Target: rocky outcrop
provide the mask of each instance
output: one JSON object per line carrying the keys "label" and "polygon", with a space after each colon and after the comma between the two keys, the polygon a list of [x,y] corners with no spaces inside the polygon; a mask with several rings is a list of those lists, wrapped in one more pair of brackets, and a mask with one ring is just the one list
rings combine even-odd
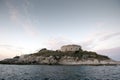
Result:
{"label": "rocky outcrop", "polygon": [[28,56],[25,58],[21,58],[21,56],[18,60],[18,63],[22,63],[20,62],[27,64],[57,64],[58,61],[52,56],[45,57],[43,56]]}
{"label": "rocky outcrop", "polygon": [[52,65],[56,64],[65,65],[109,65],[112,64],[110,65],[115,64],[119,64],[115,61],[111,60],[101,60],[90,58],[92,59],[80,59],[77,57],[64,56],[60,58],[59,57],[58,55],[57,57],[51,56],[46,57],[44,56],[28,56],[24,58],[22,57],[21,57],[17,59],[13,58],[14,59],[6,59],[0,62],[7,64],[47,64]]}
{"label": "rocky outcrop", "polygon": [[53,51],[45,49],[43,49],[38,52],[33,54],[18,56],[15,57],[10,59],[7,59],[0,61],[0,63],[5,64],[48,64],[53,65],[57,64],[64,65],[112,65],[117,64],[119,63],[115,61],[106,56],[100,55],[98,55],[98,54],[94,52],[85,51],[81,50],[83,51],[79,50],[81,51],[76,51],[72,52],[74,51],[65,52],[57,51]]}

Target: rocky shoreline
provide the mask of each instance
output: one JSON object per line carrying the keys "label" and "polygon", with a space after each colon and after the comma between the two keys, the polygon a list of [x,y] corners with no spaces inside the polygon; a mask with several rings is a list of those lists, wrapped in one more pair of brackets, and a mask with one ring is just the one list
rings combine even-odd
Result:
{"label": "rocky shoreline", "polygon": [[94,52],[88,51],[78,50],[80,51],[66,51],[68,52],[54,51],[45,49],[41,49],[39,52],[27,55],[16,56],[13,58],[5,59],[1,61],[0,60],[0,64],[9,64],[28,65],[32,64],[33,65],[96,65],[94,66],[101,65],[119,65],[119,62],[113,60],[106,56],[100,55]]}

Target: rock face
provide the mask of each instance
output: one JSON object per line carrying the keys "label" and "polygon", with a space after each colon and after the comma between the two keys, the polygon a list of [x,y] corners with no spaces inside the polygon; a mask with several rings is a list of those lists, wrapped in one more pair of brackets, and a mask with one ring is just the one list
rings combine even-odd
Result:
{"label": "rock face", "polygon": [[97,54],[98,53],[93,52],[80,50],[76,51],[68,51],[64,52],[60,51],[54,51],[48,50],[44,48],[45,49],[42,49],[36,53],[31,54],[27,55],[17,56],[11,59],[7,59],[0,61],[0,63],[5,64],[48,64],[52,65],[56,64],[65,65],[102,65],[106,64],[104,65],[108,64],[110,65],[111,64],[118,64],[117,62],[110,59],[109,57]]}

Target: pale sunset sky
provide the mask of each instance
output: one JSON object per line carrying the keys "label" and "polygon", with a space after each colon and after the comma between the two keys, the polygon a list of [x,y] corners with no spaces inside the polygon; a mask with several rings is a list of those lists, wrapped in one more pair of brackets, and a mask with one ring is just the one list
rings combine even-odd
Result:
{"label": "pale sunset sky", "polygon": [[7,58],[13,57],[17,55],[21,55],[26,54],[33,53],[41,49],[41,48],[45,48],[53,50],[60,49],[61,45],[72,44],[77,44],[82,46],[82,49],[90,51],[94,51],[98,53],[99,54],[106,55],[115,60],[120,60],[120,0],[0,0],[0,60]]}

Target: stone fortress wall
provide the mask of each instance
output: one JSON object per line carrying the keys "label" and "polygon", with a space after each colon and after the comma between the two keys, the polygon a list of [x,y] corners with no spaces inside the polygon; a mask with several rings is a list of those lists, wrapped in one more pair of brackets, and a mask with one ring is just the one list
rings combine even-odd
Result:
{"label": "stone fortress wall", "polygon": [[65,52],[66,51],[76,51],[81,50],[81,46],[77,45],[65,45],[61,47],[61,51]]}

